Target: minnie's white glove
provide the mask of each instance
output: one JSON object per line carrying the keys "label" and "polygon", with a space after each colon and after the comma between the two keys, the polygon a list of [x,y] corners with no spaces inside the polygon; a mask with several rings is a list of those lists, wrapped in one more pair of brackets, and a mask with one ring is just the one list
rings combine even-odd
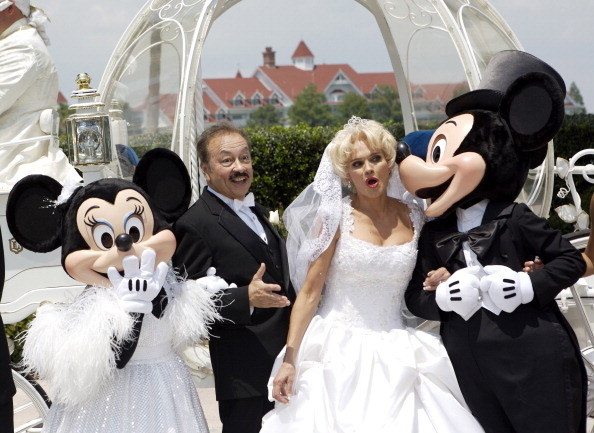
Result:
{"label": "minnie's white glove", "polygon": [[128,312],[149,314],[153,308],[152,301],[159,293],[165,281],[169,267],[166,263],[162,262],[155,268],[156,253],[152,250],[148,249],[142,252],[140,265],[138,258],[132,255],[126,256],[122,261],[124,272],[124,277],[121,276],[118,270],[114,267],[110,267],[107,272],[108,277],[114,288],[124,310]]}
{"label": "minnie's white glove", "polygon": [[213,294],[215,294],[222,290],[230,288],[235,288],[238,286],[235,283],[229,284],[222,278],[216,275],[216,269],[213,267],[209,267],[206,272],[206,276],[198,279],[195,281],[203,286],[204,286],[207,291]]}
{"label": "minnie's white glove", "polygon": [[455,272],[444,282],[439,284],[436,290],[436,302],[440,309],[447,312],[452,311],[461,316],[464,320],[468,320],[473,314],[481,308],[480,293],[479,289],[480,282],[476,275],[480,271],[480,267],[476,266],[461,269]]}
{"label": "minnie's white glove", "polygon": [[488,274],[481,279],[480,284],[481,291],[487,292],[493,303],[502,310],[508,313],[512,312],[520,305],[532,301],[534,297],[534,293],[531,281],[527,273],[523,272],[517,272],[505,266],[499,265],[491,265],[484,267],[484,271]]}

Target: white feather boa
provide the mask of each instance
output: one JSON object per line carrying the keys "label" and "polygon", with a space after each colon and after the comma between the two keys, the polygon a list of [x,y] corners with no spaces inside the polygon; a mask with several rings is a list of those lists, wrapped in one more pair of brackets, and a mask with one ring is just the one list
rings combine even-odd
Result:
{"label": "white feather boa", "polygon": [[173,299],[168,306],[164,318],[169,321],[172,330],[173,338],[173,349],[180,355],[186,347],[199,343],[209,335],[208,326],[217,320],[222,319],[215,307],[217,296],[213,296],[201,282],[194,280],[186,280],[184,281],[174,282],[171,286],[173,293]]}
{"label": "white feather boa", "polygon": [[[113,379],[116,368],[115,354],[123,342],[131,338],[134,318],[122,308],[113,288],[86,288],[71,304],[46,304],[41,306],[25,335],[25,343],[23,353],[23,365],[26,370],[49,382],[53,401],[69,405],[78,405],[95,393],[104,382]],[[171,327],[173,339],[172,348],[180,355],[187,346],[198,343],[209,335],[208,325],[221,318],[215,307],[216,297],[208,292],[204,284],[193,280],[177,281],[174,274],[170,272],[168,285],[170,300],[162,320],[167,320]]]}
{"label": "white feather boa", "polygon": [[28,371],[38,374],[41,378],[49,381],[52,394],[52,400],[69,405],[79,404],[89,397],[104,381],[112,379],[115,371],[115,351],[131,336],[134,320],[129,314],[122,309],[113,290],[102,288],[87,288],[70,305],[56,304],[47,304],[40,307],[26,334],[23,356],[23,364]]}

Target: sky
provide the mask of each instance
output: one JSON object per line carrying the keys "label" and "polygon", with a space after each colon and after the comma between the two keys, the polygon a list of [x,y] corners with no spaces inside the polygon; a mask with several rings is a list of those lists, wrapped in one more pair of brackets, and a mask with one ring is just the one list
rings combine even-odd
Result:
{"label": "sky", "polygon": [[[348,63],[359,72],[386,72],[392,69],[383,40],[372,15],[354,0],[243,0],[231,8],[215,21],[205,42],[202,64],[203,78],[233,77],[239,69],[244,76],[250,76],[262,61],[262,53],[267,46],[272,46],[276,53],[277,64],[291,64],[290,58],[300,40],[304,40],[313,52],[317,63]],[[559,71],[569,88],[571,81],[577,84],[589,112],[594,112],[594,29],[591,22],[594,15],[594,0],[490,0],[490,4],[502,15],[526,50],[549,63]],[[60,78],[60,88],[67,98],[75,87],[74,78],[78,72],[88,72],[93,79],[93,86],[98,87],[105,67],[118,41],[131,21],[146,2],[137,0],[103,0],[92,2],[69,0],[32,0],[34,4],[45,10],[52,22],[46,28],[51,41],[50,50],[54,58]]]}

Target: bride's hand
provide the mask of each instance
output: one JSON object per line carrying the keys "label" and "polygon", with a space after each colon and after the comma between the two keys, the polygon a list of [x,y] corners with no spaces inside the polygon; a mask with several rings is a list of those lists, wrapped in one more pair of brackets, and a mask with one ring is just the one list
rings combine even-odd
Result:
{"label": "bride's hand", "polygon": [[435,291],[438,285],[442,282],[446,280],[450,277],[450,274],[445,267],[441,267],[436,270],[429,271],[426,278],[423,283],[423,289],[429,291]]}
{"label": "bride's hand", "polygon": [[295,368],[293,364],[284,361],[273,381],[273,386],[272,395],[274,399],[282,403],[289,403],[289,400],[292,394],[292,390],[295,374]]}

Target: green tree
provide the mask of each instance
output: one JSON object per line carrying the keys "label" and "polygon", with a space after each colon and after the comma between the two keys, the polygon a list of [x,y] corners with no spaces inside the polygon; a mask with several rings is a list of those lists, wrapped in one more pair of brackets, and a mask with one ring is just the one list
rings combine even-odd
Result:
{"label": "green tree", "polygon": [[[583,98],[580,91],[575,82],[571,82],[570,88],[568,92],[569,96],[579,105],[584,106],[584,103]],[[585,114],[586,112],[585,107],[578,110],[577,109],[575,114]]]}
{"label": "green tree", "polygon": [[257,126],[264,127],[279,125],[281,124],[282,112],[271,105],[263,105],[251,113],[249,118],[247,122],[247,127],[253,127]]}
{"label": "green tree", "polygon": [[57,110],[59,118],[59,134],[66,134],[66,120],[70,115],[74,113],[74,110],[70,109],[68,104],[64,103],[59,103],[58,109]]}
{"label": "green tree", "polygon": [[330,108],[326,103],[326,98],[324,94],[317,91],[315,84],[309,83],[300,94],[296,96],[294,104],[288,110],[288,116],[292,125],[305,124],[311,126],[327,126],[333,124],[334,120]]}
{"label": "green tree", "polygon": [[356,116],[367,119],[371,117],[371,112],[369,104],[366,98],[355,93],[345,93],[342,103],[338,107],[338,120],[342,123],[346,123],[351,116]]}
{"label": "green tree", "polygon": [[396,121],[402,121],[403,118],[399,96],[398,92],[393,86],[385,84],[380,84],[372,94],[370,106],[372,117],[379,122]]}

